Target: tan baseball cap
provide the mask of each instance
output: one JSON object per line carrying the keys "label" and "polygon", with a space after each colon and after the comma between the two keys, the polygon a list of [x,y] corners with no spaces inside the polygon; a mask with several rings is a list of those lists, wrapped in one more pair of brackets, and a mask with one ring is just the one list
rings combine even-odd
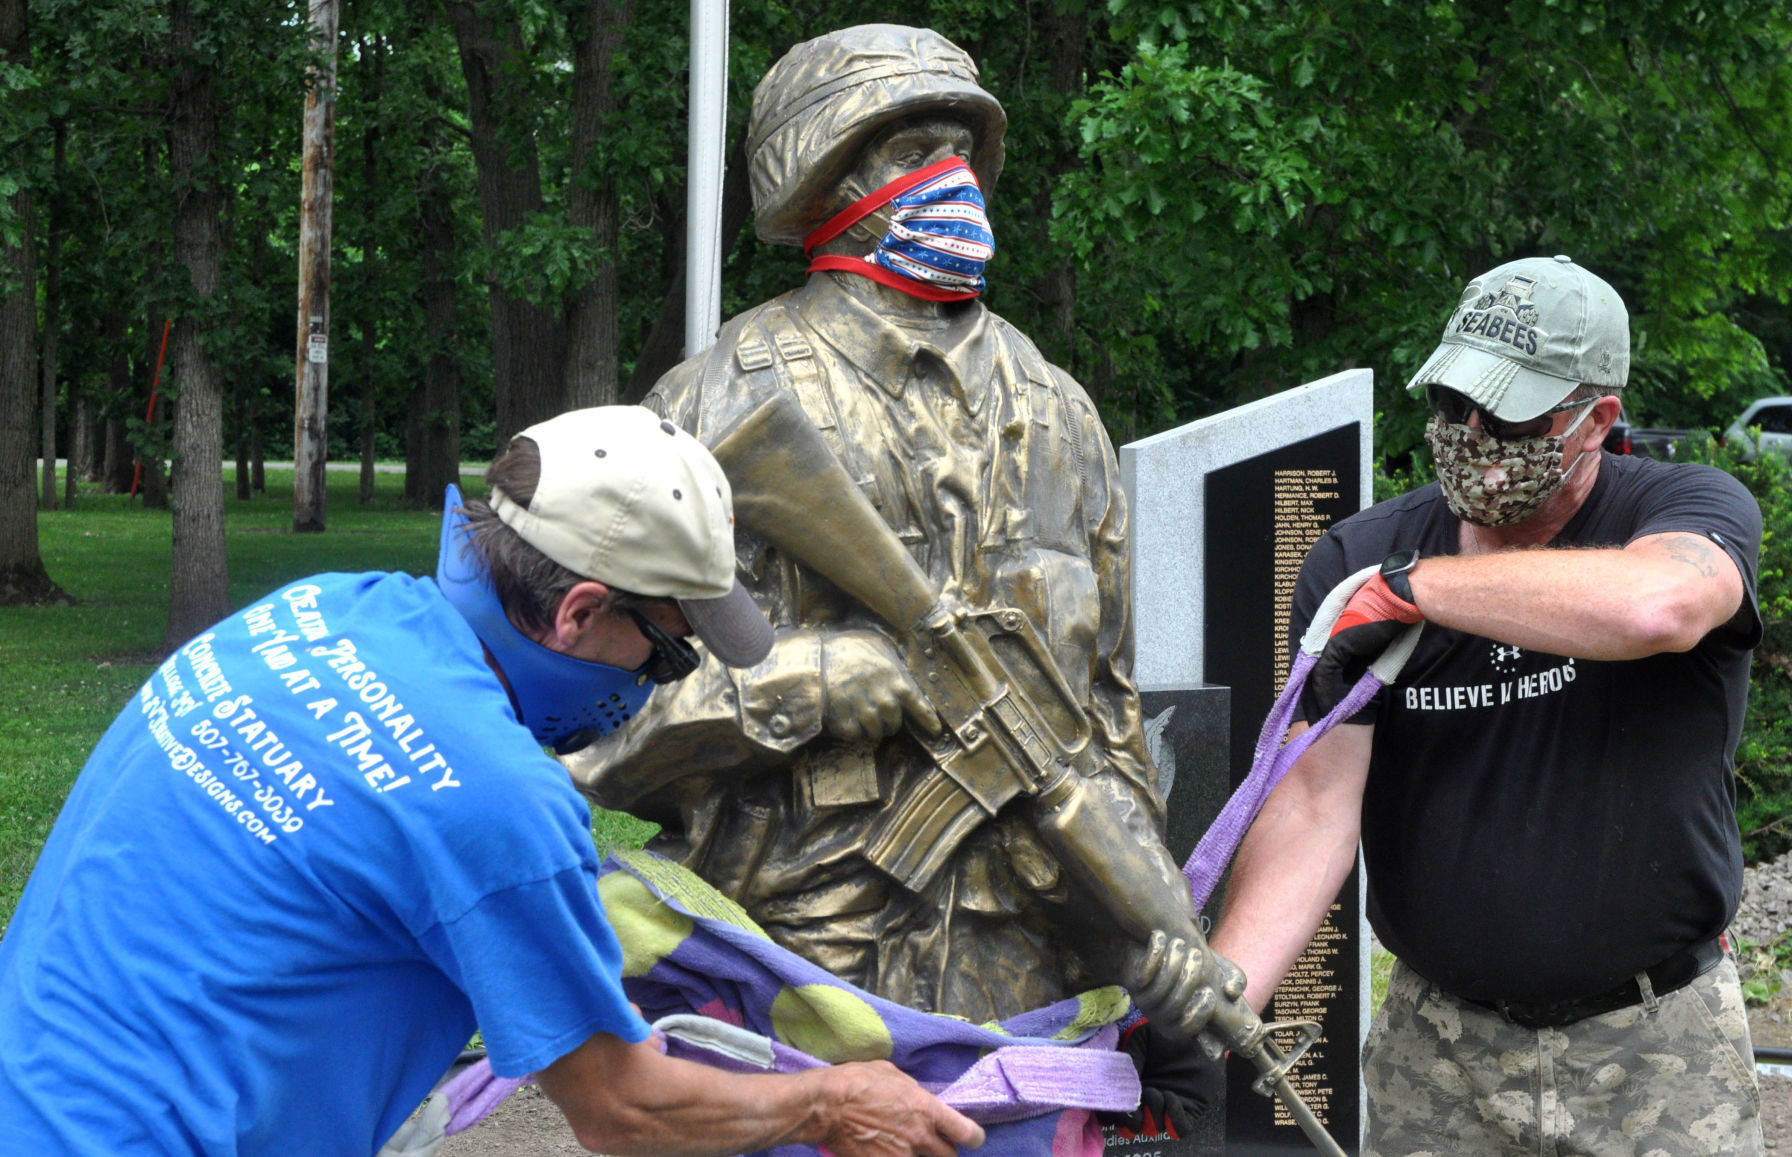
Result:
{"label": "tan baseball cap", "polygon": [[569,411],[519,432],[539,448],[541,469],[538,487],[526,508],[495,487],[489,499],[494,513],[533,547],[573,572],[633,593],[674,599],[697,636],[719,660],[731,667],[751,666],[766,657],[772,642],[772,627],[735,576],[732,490],[719,464],[697,438],[641,406],[608,406]]}
{"label": "tan baseball cap", "polygon": [[1500,419],[1524,422],[1563,401],[1581,383],[1620,388],[1626,384],[1630,359],[1628,316],[1624,302],[1609,284],[1563,255],[1511,261],[1470,281],[1448,323],[1439,346],[1407,386],[1410,393],[1420,394],[1427,385],[1440,385],[1462,393]]}

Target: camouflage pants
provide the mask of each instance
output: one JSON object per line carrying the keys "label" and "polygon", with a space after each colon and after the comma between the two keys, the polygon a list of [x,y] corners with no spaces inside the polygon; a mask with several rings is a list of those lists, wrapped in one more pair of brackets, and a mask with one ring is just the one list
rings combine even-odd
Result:
{"label": "camouflage pants", "polygon": [[1727,957],[1705,975],[1654,1002],[1606,1013],[1561,1028],[1524,1029],[1436,987],[1403,965],[1396,963],[1385,1004],[1368,1034],[1361,1061],[1369,1108],[1364,1157],[1477,1157],[1496,1155],[1648,1157],[1763,1153],[1760,1098],[1735,964]]}

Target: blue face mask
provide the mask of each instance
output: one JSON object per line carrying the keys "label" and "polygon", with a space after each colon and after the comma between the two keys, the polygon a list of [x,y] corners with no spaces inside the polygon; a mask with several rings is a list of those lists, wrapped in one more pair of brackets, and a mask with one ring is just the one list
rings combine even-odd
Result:
{"label": "blue face mask", "polygon": [[458,487],[451,485],[446,490],[436,581],[442,593],[473,629],[508,681],[521,720],[538,742],[566,752],[619,727],[642,707],[655,686],[642,673],[578,659],[546,648],[521,633],[507,618],[488,574],[472,550]]}

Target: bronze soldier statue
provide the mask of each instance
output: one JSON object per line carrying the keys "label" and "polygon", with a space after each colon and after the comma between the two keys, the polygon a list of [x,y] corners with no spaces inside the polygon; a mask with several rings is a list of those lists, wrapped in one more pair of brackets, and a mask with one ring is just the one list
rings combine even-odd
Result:
{"label": "bronze soldier statue", "polygon": [[[770,399],[791,398],[843,473],[840,496],[787,503],[770,528],[743,518],[738,539],[741,577],[778,629],[771,656],[747,671],[706,660],[694,676],[663,688],[628,726],[564,760],[593,798],[665,825],[653,848],[684,863],[745,907],[776,941],[863,988],[914,1007],[989,1022],[1103,983],[1126,983],[1156,1017],[1175,1009],[1185,1030],[1199,1029],[1231,970],[1204,957],[1186,887],[1162,846],[1163,808],[1143,740],[1139,699],[1132,683],[1126,504],[1112,447],[1088,395],[1023,335],[976,300],[991,242],[982,196],[1002,170],[1005,115],[964,52],[932,31],[873,24],[803,42],[771,68],[756,90],[747,147],[759,237],[805,248],[814,262],[806,285],[731,319],[713,349],[674,368],[655,386],[646,404],[714,445]],[[961,771],[994,744],[974,718],[950,712],[930,629],[991,657],[1034,715],[991,720],[1010,759],[1030,749],[1039,759],[1003,786]],[[918,635],[862,592],[886,546],[947,611]],[[861,544],[805,550],[805,520],[864,503],[877,514]],[[749,487],[729,468],[740,511],[751,508]]]}

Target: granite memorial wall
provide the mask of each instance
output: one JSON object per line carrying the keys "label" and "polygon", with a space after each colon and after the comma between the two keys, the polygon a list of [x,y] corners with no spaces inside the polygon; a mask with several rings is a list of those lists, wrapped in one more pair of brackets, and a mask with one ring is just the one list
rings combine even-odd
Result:
{"label": "granite memorial wall", "polygon": [[[1136,652],[1134,674],[1142,696],[1149,745],[1168,804],[1168,847],[1184,860],[1247,772],[1258,731],[1288,673],[1291,657],[1284,644],[1294,583],[1307,548],[1328,526],[1372,502],[1372,373],[1367,369],[1347,371],[1121,447],[1119,455],[1132,513],[1132,578]],[[1368,1022],[1368,933],[1363,919],[1360,871],[1345,884],[1325,924],[1277,992],[1265,1020],[1319,1020],[1326,1032],[1295,1071],[1294,1084],[1342,1146],[1356,1153],[1364,1108],[1356,1057]],[[1224,1110],[1205,1114],[1189,1139],[1124,1139],[1109,1129],[1107,1152],[1168,1157],[1205,1153],[1252,1154],[1311,1151],[1305,1136],[1277,1103],[1250,1090],[1254,1069],[1235,1060],[1228,1072]],[[1224,881],[1207,910],[1221,909]]]}

